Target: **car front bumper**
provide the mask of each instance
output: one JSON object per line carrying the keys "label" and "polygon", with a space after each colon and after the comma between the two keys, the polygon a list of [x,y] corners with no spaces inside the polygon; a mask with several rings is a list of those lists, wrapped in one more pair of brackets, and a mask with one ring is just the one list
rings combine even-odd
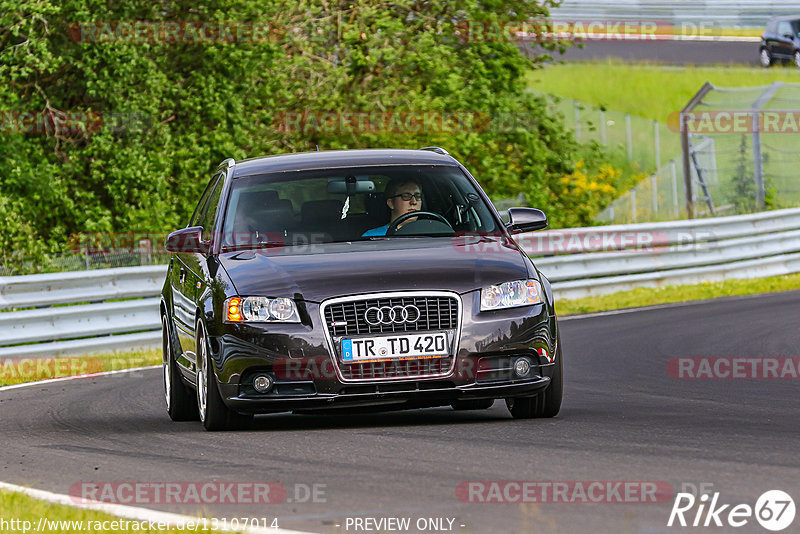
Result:
{"label": "car front bumper", "polygon": [[[452,372],[435,376],[399,377],[360,381],[342,379],[323,331],[324,325],[318,322],[318,305],[306,302],[309,324],[255,326],[227,324],[210,337],[221,396],[230,409],[245,413],[267,413],[284,411],[376,406],[416,407],[446,405],[458,400],[521,397],[534,395],[548,386],[555,367],[557,327],[555,318],[544,304],[480,314],[478,296],[466,294],[463,299],[463,323]],[[253,389],[253,376],[269,373],[275,381],[274,389],[263,395]],[[513,362],[523,355],[531,364],[531,372],[521,379],[513,374]]]}
{"label": "car front bumper", "polygon": [[[358,390],[336,394],[319,394],[296,396],[278,396],[272,397],[242,396],[228,397],[225,402],[230,408],[243,413],[256,413],[279,412],[297,410],[317,410],[364,407],[370,406],[425,407],[447,405],[458,400],[473,400],[531,396],[544,389],[550,384],[550,378],[538,376],[530,379],[487,384],[476,383],[459,386],[454,386],[446,380],[391,382],[368,385],[373,391]],[[398,389],[397,385],[402,385],[403,389]]]}

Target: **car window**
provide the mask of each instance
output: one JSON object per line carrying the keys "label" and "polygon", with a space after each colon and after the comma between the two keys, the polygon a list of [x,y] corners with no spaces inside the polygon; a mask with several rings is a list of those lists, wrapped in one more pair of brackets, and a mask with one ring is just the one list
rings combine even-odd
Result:
{"label": "car window", "polygon": [[781,21],[778,26],[778,31],[777,33],[782,36],[788,34],[793,34],[791,24],[787,21]]}
{"label": "car window", "polygon": [[222,186],[224,182],[221,178],[221,175],[216,175],[212,180],[204,195],[205,201],[201,204],[199,210],[195,213],[195,217],[192,222],[192,226],[202,226],[204,229],[205,239],[208,239],[211,233],[215,231],[214,223],[219,207],[219,200],[222,190]]}
{"label": "car window", "polygon": [[189,226],[194,226],[198,225],[198,222],[205,213],[209,198],[213,191],[213,188],[219,178],[216,174],[208,183],[200,199],[197,204],[190,220]]}
{"label": "car window", "polygon": [[[494,217],[473,183],[459,167],[439,165],[400,165],[387,167],[320,170],[241,177],[233,180],[223,228],[223,247],[251,246],[271,243],[298,244],[367,240],[377,237],[444,237],[473,232],[487,233],[500,231]],[[399,219],[402,205],[408,208],[406,213],[420,211],[429,213]],[[399,221],[395,234],[386,236],[387,226],[395,220]],[[388,193],[396,193],[391,202],[387,202]]]}

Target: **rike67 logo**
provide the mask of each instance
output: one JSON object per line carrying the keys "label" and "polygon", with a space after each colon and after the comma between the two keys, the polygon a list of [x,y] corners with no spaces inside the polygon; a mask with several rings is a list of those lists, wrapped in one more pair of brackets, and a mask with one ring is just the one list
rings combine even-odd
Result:
{"label": "rike67 logo", "polygon": [[735,505],[719,503],[720,492],[715,492],[710,498],[708,494],[703,494],[697,499],[692,493],[677,493],[667,525],[670,527],[674,525],[700,527],[730,527],[737,528],[747,525],[755,517],[756,521],[764,528],[771,531],[782,531],[793,524],[796,513],[795,503],[790,495],[780,490],[769,490],[761,495],[757,500],[754,507],[747,504],[739,504]]}

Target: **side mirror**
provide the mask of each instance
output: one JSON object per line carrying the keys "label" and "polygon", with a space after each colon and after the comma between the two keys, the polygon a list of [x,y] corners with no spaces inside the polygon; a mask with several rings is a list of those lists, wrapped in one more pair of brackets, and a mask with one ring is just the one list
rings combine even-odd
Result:
{"label": "side mirror", "polygon": [[195,227],[190,227],[178,230],[168,235],[165,247],[168,252],[179,253],[193,253],[206,254],[209,249],[209,242],[202,239],[203,227],[197,226]]}
{"label": "side mirror", "polygon": [[511,234],[516,234],[538,230],[548,227],[547,217],[542,210],[531,208],[518,208],[508,208],[509,223],[505,226]]}

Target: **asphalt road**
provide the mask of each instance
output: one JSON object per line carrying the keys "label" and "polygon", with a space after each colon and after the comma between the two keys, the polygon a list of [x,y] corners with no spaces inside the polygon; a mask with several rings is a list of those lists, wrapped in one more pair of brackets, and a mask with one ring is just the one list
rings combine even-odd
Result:
{"label": "asphalt road", "polygon": [[[691,41],[601,41],[586,41],[581,48],[576,46],[568,48],[564,54],[552,54],[556,60],[571,61],[592,61],[613,58],[639,62],[644,61],[680,65],[693,64],[702,65],[717,64],[721,65],[730,64],[759,65],[758,54],[759,44],[750,42],[713,42]],[[530,43],[522,43],[523,50],[531,50]]]}
{"label": "asphalt road", "polygon": [[[697,531],[666,526],[672,506],[671,493],[661,502],[644,504],[528,503],[524,504],[462,503],[455,490],[463,481],[662,481],[677,491],[685,484],[712,484],[722,503],[751,503],[766,490],[781,489],[800,500],[800,462],[797,457],[800,380],[682,380],[668,377],[666,369],[669,358],[691,356],[799,357],[800,291],[561,321],[567,393],[561,414],[553,420],[512,421],[502,402],[483,412],[457,412],[444,408],[370,415],[330,416],[277,415],[258,417],[253,431],[206,433],[198,423],[171,423],[164,412],[159,371],[155,370],[0,392],[0,480],[61,493],[82,482],[269,481],[285,485],[292,501],[296,485],[324,485],[324,502],[203,506],[205,512],[221,517],[278,517],[281,527],[317,532],[366,532],[345,527],[347,517],[454,518],[453,532],[651,533]],[[197,512],[195,505],[145,506],[177,512]],[[736,532],[766,532],[753,521]]]}

